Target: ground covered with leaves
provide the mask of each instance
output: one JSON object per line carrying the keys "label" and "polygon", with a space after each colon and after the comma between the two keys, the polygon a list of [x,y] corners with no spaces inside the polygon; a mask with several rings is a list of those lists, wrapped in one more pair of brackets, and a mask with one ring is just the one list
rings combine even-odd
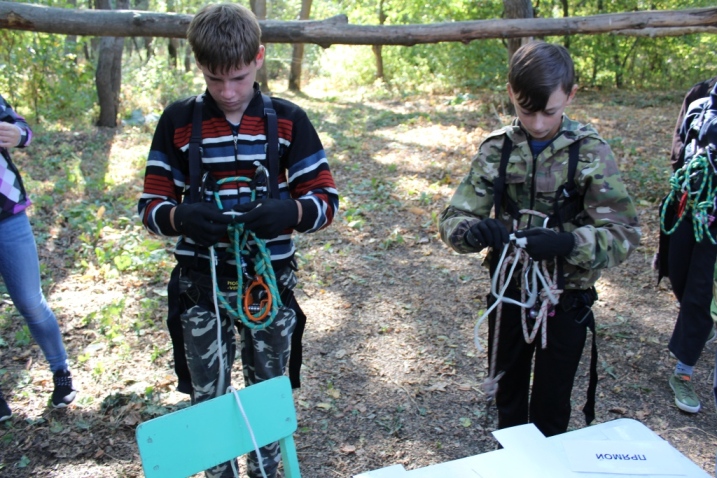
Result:
{"label": "ground covered with leaves", "polygon": [[[324,140],[341,195],[341,212],[329,230],[298,238],[301,283],[297,295],[308,317],[301,388],[295,392],[299,423],[296,439],[303,476],[311,478],[345,477],[396,463],[411,469],[494,450],[495,410],[487,404],[481,388],[488,360],[473,344],[473,328],[490,286],[479,256],[460,256],[449,251],[438,238],[436,221],[468,167],[482,137],[508,119],[503,93],[409,96],[366,94],[331,96],[312,92],[291,98],[306,108]],[[39,129],[36,143],[27,150],[14,152],[34,202],[30,214],[38,241],[45,290],[61,324],[80,395],[66,411],[47,408],[53,377],[6,294],[0,308],[0,385],[16,415],[0,425],[0,477],[126,477],[143,476],[133,431],[140,422],[188,405],[187,396],[174,392],[171,346],[163,321],[166,311],[165,285],[172,265],[171,243],[150,237],[141,228],[135,211],[152,125],[111,130],[64,131]],[[658,239],[657,200],[667,190],[669,141],[683,93],[584,92],[567,112],[574,118],[594,124],[610,142],[639,210],[644,242],[624,265],[606,272],[598,284],[599,300],[595,306],[599,349],[597,423],[627,416],[641,421],[710,473],[714,472],[717,419],[710,397],[713,349],[706,349],[696,368],[695,382],[704,410],[692,416],[676,409],[667,379],[675,364],[666,350],[678,308],[666,280],[658,287],[650,265]],[[575,388],[572,428],[584,427],[581,410],[588,379],[589,350],[587,346]],[[242,385],[238,367],[234,385]]]}

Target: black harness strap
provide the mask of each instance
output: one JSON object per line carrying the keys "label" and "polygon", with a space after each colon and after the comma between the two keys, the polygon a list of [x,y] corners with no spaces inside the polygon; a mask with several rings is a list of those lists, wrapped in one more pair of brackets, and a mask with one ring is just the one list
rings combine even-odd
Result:
{"label": "black harness strap", "polygon": [[548,224],[549,227],[557,227],[562,233],[564,230],[563,224],[573,220],[580,211],[580,198],[575,183],[575,179],[579,158],[580,142],[574,142],[569,147],[568,171],[566,182],[557,189],[554,204],[554,212]]}
{"label": "black harness strap", "polygon": [[[555,210],[548,221],[548,227],[558,227],[560,232],[564,232],[564,223],[568,221],[572,221],[580,211],[579,207],[581,201],[575,183],[575,177],[579,156],[579,142],[575,142],[569,145],[568,173],[566,182],[557,189],[553,205]],[[560,289],[564,289],[564,267],[565,259],[562,257],[558,257],[556,263],[558,279],[557,286]]]}
{"label": "black harness strap", "polygon": [[270,97],[262,93],[262,98],[264,105],[264,115],[266,119],[266,125],[267,129],[266,134],[266,159],[268,164],[269,178],[267,186],[270,198],[279,199],[279,187],[278,183],[279,169],[279,151],[278,120]]}
{"label": "black harness strap", "polygon": [[192,128],[188,152],[189,164],[189,178],[190,200],[193,203],[199,202],[204,199],[200,197],[201,181],[201,155],[202,127],[203,95],[198,95],[195,100],[192,119]]}
{"label": "black harness strap", "polygon": [[[198,95],[195,99],[192,120],[192,128],[188,152],[189,164],[189,181],[190,199],[192,203],[201,201],[201,187],[202,165],[201,157],[202,127],[203,95]],[[279,195],[278,177],[279,173],[279,149],[278,120],[271,98],[261,93],[264,106],[264,113],[266,120],[266,167],[270,177],[267,183],[268,192],[270,197],[278,199]]]}
{"label": "black harness strap", "polygon": [[590,367],[589,372],[589,381],[587,391],[587,397],[586,402],[583,408],[583,412],[586,420],[586,425],[590,425],[595,418],[596,389],[598,380],[597,366],[598,358],[598,352],[596,338],[596,330],[594,316],[590,311],[590,321],[587,325],[591,332],[592,338]]}
{"label": "black harness strap", "polygon": [[513,144],[511,139],[506,134],[501,151],[501,158],[499,166],[499,176],[493,180],[495,217],[499,218],[504,202],[507,212],[515,219],[519,219],[520,214],[517,204],[505,193],[506,185],[507,167],[512,149]]}

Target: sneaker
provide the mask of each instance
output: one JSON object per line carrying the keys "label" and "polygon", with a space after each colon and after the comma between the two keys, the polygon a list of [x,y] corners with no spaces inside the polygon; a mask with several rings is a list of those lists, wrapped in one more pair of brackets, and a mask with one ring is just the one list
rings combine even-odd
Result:
{"label": "sneaker", "polygon": [[76,389],[73,387],[71,374],[69,370],[62,370],[54,373],[53,380],[55,386],[52,396],[52,406],[55,408],[63,408],[70,404],[74,399],[77,393]]}
{"label": "sneaker", "polygon": [[691,377],[687,375],[673,375],[669,378],[669,384],[675,395],[675,403],[678,408],[686,412],[693,413],[699,412],[701,405],[698,397],[691,382]]}
{"label": "sneaker", "polygon": [[4,397],[0,391],[0,422],[10,419],[12,415],[11,409],[9,407]]}

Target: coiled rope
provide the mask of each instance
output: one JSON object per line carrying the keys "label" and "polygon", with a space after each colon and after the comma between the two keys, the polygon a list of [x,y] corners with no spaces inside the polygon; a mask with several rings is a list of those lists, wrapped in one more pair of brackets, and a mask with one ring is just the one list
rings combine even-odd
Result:
{"label": "coiled rope", "polygon": [[[661,230],[668,235],[672,234],[687,215],[691,214],[692,218],[694,235],[697,242],[701,242],[706,236],[712,244],[717,244],[717,240],[709,229],[715,218],[714,212],[717,207],[717,185],[714,181],[715,170],[709,158],[704,153],[696,156],[673,173],[669,181],[670,185],[670,191],[663,202],[660,217]],[[671,228],[666,227],[666,216],[673,204],[677,202],[677,219]]]}
{"label": "coiled rope", "polygon": [[[548,274],[547,261],[534,261],[524,249],[525,240],[511,234],[509,243],[505,244],[491,282],[491,293],[496,301],[481,315],[474,328],[474,342],[480,353],[484,350],[480,343],[478,332],[481,325],[493,310],[497,310],[493,335],[491,356],[489,360],[489,374],[482,387],[488,399],[493,401],[498,389],[498,383],[505,371],[496,372],[503,302],[521,307],[521,322],[524,340],[529,344],[533,342],[540,331],[542,349],[547,348],[547,318],[552,315],[551,305],[557,305],[562,290],[557,288],[557,265],[553,269],[553,274]],[[523,275],[521,282],[521,300],[517,301],[505,295],[519,264]],[[519,211],[520,215],[529,214],[543,218],[547,226],[547,215],[536,211],[524,209]],[[528,317],[535,319],[531,328]],[[518,226],[518,221],[514,221],[514,231]],[[540,304],[536,311],[538,300]]]}
{"label": "coiled rope", "polygon": [[[275,274],[271,262],[271,256],[264,240],[256,236],[254,232],[244,227],[243,223],[233,223],[228,226],[228,235],[230,244],[227,251],[235,257],[237,276],[237,292],[235,305],[228,302],[230,294],[220,291],[216,279],[215,265],[216,261],[212,260],[212,269],[214,285],[218,299],[232,318],[240,320],[242,324],[253,330],[261,330],[272,324],[282,304]],[[255,287],[265,290],[268,296],[257,305],[249,305],[248,301]],[[249,178],[239,176],[223,178],[217,181],[217,186],[231,181],[252,182]],[[245,291],[245,280],[249,278],[245,270],[246,264],[251,260],[254,270],[254,280],[248,283]],[[214,197],[219,209],[223,209],[218,191],[214,191]],[[253,242],[257,249],[256,255],[250,246]],[[251,200],[255,200],[255,191],[251,192]]]}

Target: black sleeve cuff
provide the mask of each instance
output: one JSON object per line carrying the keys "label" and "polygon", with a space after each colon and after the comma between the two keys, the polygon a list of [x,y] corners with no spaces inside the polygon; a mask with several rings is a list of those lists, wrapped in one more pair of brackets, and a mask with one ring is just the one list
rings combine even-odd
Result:
{"label": "black sleeve cuff", "polygon": [[158,228],[160,233],[166,236],[177,236],[181,234],[173,228],[171,224],[170,217],[170,212],[174,206],[170,204],[166,204],[161,206],[154,212],[155,218],[155,222]]}
{"label": "black sleeve cuff", "polygon": [[299,201],[302,207],[302,217],[298,224],[296,225],[294,229],[299,232],[305,232],[311,229],[315,226],[318,216],[318,212],[316,204],[313,200],[307,199],[301,199],[297,201]]}

